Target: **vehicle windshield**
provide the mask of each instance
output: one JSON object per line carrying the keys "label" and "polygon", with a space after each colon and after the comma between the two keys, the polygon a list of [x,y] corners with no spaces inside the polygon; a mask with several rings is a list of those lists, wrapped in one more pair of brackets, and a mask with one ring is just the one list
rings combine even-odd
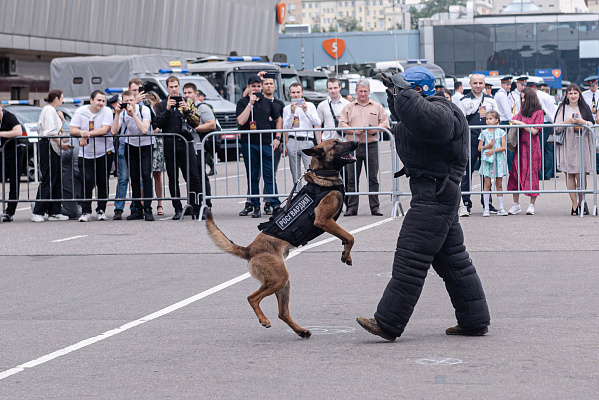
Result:
{"label": "vehicle windshield", "polygon": [[35,107],[15,107],[17,108],[9,107],[5,107],[5,109],[16,116],[22,124],[29,123],[37,123],[42,109]]}
{"label": "vehicle windshield", "polygon": [[387,100],[387,93],[385,92],[371,92],[369,97],[373,100],[382,105],[385,109],[389,108]]}
{"label": "vehicle windshield", "polygon": [[328,93],[327,90],[327,78],[315,78],[314,83],[314,90],[318,92]]}
{"label": "vehicle windshield", "polygon": [[[189,82],[195,84],[197,88],[203,92],[206,96],[206,101],[213,100],[222,100],[222,97],[218,93],[214,87],[206,80],[195,77],[179,77],[180,82],[181,92],[184,85]],[[160,80],[160,82],[163,87],[166,88],[166,78]],[[162,93],[158,93],[163,98],[165,98]]]}
{"label": "vehicle windshield", "polygon": [[289,93],[289,89],[291,85],[291,84],[296,83],[302,83],[301,82],[298,76],[294,74],[282,74],[281,77],[283,93],[286,101],[290,102],[291,100]]}
{"label": "vehicle windshield", "polygon": [[[243,92],[247,86],[247,83],[251,75],[255,75],[258,73],[255,71],[250,71],[245,71],[243,72],[237,71],[234,73],[235,89],[235,102],[242,98]],[[274,98],[279,99],[281,98],[279,92],[280,88],[278,86],[278,80],[274,78],[275,84],[275,90],[273,94]],[[284,89],[286,84],[283,84]],[[282,92],[285,93],[285,91]]]}

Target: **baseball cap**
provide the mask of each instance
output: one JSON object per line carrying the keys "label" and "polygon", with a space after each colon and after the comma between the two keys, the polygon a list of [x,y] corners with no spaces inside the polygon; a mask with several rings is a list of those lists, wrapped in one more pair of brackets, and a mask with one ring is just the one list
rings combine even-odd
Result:
{"label": "baseball cap", "polygon": [[248,80],[248,85],[253,84],[251,83],[257,82],[261,83],[262,82],[261,78],[257,75],[251,75]]}
{"label": "baseball cap", "polygon": [[428,96],[431,96],[435,94],[435,78],[431,71],[424,67],[416,66],[417,67],[408,68],[405,72],[401,73],[405,80],[410,83],[412,89],[416,86],[421,86],[424,94]]}

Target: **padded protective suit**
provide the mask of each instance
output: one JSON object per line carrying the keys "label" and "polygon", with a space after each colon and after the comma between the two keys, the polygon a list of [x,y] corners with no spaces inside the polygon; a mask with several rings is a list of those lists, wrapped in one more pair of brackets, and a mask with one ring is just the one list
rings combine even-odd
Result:
{"label": "padded protective suit", "polygon": [[378,305],[375,317],[380,327],[387,333],[398,337],[402,334],[418,300],[430,265],[443,280],[454,307],[458,325],[469,330],[490,325],[490,316],[481,282],[464,245],[464,238],[457,214],[460,202],[460,183],[466,167],[468,154],[467,148],[469,131],[467,122],[458,107],[441,97],[424,98],[412,90],[403,90],[391,98],[389,104],[398,122],[394,130],[397,150],[409,178],[412,195],[411,206],[404,219],[397,243],[391,278]]}

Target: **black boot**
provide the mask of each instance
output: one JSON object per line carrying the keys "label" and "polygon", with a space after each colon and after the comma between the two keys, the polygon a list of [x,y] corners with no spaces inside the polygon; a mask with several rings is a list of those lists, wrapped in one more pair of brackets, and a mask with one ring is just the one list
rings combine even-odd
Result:
{"label": "black boot", "polygon": [[250,204],[252,203],[245,203],[245,207],[240,213],[239,211],[239,216],[246,216],[253,212],[253,206]]}

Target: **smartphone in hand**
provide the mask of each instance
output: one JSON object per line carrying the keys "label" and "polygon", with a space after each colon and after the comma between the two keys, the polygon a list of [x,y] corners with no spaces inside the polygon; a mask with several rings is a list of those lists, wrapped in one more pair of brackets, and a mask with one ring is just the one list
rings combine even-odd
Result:
{"label": "smartphone in hand", "polygon": [[305,99],[301,98],[299,99],[292,99],[292,103],[294,103],[299,106],[301,106],[303,104],[304,100]]}

